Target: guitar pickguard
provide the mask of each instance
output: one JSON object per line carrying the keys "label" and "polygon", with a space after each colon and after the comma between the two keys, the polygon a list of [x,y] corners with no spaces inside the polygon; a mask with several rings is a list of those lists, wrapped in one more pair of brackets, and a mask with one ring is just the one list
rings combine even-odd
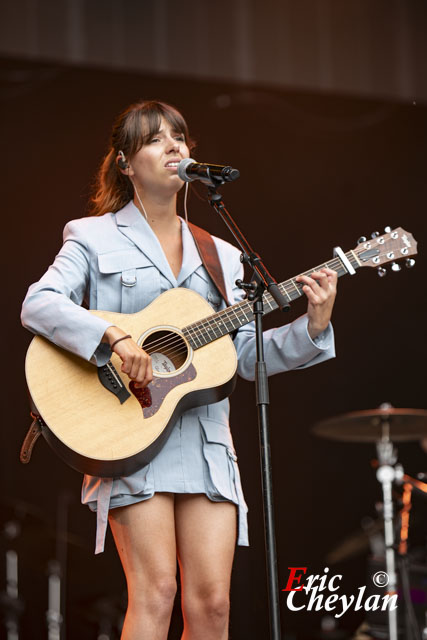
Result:
{"label": "guitar pickguard", "polygon": [[161,377],[154,376],[152,381],[148,386],[143,389],[135,388],[134,382],[130,383],[129,387],[132,392],[140,404],[143,412],[144,418],[152,417],[159,409],[168,393],[177,386],[190,381],[196,378],[197,374],[195,367],[191,363],[183,372],[175,376]]}

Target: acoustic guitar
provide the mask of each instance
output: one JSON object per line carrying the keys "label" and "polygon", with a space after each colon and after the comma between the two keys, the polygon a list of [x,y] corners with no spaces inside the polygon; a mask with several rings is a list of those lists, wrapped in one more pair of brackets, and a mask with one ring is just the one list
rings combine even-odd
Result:
{"label": "acoustic guitar", "polygon": [[[193,291],[185,288],[177,288],[166,291],[139,313],[125,314],[96,310],[90,312],[120,327],[152,356],[154,379],[144,390],[136,390],[125,374],[120,373],[121,360],[113,353],[107,365],[98,368],[39,336],[34,337],[28,349],[26,360],[26,376],[30,395],[44,423],[42,433],[54,450],[70,465],[79,471],[93,475],[111,477],[129,474],[149,462],[158,453],[168,437],[175,422],[183,412],[191,408],[219,401],[232,393],[235,384],[237,356],[230,334],[254,319],[251,301],[244,300],[216,313],[205,299]],[[364,238],[356,248],[346,253],[337,248],[333,259],[308,271],[306,275],[325,266],[337,271],[339,276],[349,273],[354,274],[359,267],[377,267],[381,276],[385,271],[383,264],[391,262],[393,271],[399,269],[398,259],[405,259],[408,267],[415,262],[410,256],[416,254],[416,242],[410,233],[398,228],[368,240]],[[303,295],[301,284],[290,278],[278,286],[288,302]],[[268,292],[263,295],[264,313],[272,312],[278,306]]]}

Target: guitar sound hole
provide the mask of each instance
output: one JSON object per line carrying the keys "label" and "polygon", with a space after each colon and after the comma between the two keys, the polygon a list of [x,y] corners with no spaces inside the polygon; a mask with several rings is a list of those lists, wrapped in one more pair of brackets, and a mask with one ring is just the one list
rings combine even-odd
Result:
{"label": "guitar sound hole", "polygon": [[188,349],[185,340],[178,334],[171,331],[159,330],[150,334],[145,338],[140,346],[152,357],[152,366],[155,373],[166,375],[169,373],[174,373],[182,367],[187,360],[188,354]]}

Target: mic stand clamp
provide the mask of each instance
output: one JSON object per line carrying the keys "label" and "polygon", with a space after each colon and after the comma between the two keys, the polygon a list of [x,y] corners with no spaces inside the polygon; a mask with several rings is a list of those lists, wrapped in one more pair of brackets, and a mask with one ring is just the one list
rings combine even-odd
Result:
{"label": "mic stand clamp", "polygon": [[258,289],[257,285],[255,281],[250,282],[252,283],[246,283],[241,280],[242,279],[237,279],[239,280],[236,280],[236,285],[247,292],[247,297],[249,301],[254,301],[257,296],[257,289]]}
{"label": "mic stand clamp", "polygon": [[209,203],[221,217],[242,250],[241,261],[250,265],[254,272],[253,280],[249,283],[245,283],[238,279],[235,284],[245,290],[248,294],[248,299],[253,302],[253,312],[255,320],[256,342],[256,350],[257,358],[255,366],[256,401],[258,416],[263,503],[266,561],[270,623],[270,640],[281,640],[281,633],[279,596],[274,518],[271,457],[270,450],[268,409],[269,405],[268,379],[264,353],[262,321],[263,312],[263,296],[266,288],[281,310],[289,310],[289,304],[281,292],[276,282],[263,263],[259,255],[254,252],[244,236],[226,209],[221,196],[215,189],[225,181],[212,180],[213,185],[208,187],[209,194],[208,199]]}

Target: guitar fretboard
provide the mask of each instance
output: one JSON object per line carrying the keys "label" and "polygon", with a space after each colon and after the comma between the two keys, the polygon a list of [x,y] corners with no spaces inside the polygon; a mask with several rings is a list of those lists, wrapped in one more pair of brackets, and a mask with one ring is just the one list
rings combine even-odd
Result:
{"label": "guitar fretboard", "polygon": [[[231,333],[254,320],[252,304],[249,300],[244,300],[223,310],[185,327],[183,333],[193,349],[197,349],[227,334]],[[296,276],[279,284],[279,289],[287,301],[291,302],[303,295],[303,284],[296,281]],[[349,272],[338,256],[331,260],[301,274],[309,276],[314,272],[326,267],[335,270],[339,277]],[[270,293],[266,292],[263,296],[264,314],[269,313],[279,307]],[[345,255],[353,268],[357,269],[360,265],[354,252],[349,250]]]}

